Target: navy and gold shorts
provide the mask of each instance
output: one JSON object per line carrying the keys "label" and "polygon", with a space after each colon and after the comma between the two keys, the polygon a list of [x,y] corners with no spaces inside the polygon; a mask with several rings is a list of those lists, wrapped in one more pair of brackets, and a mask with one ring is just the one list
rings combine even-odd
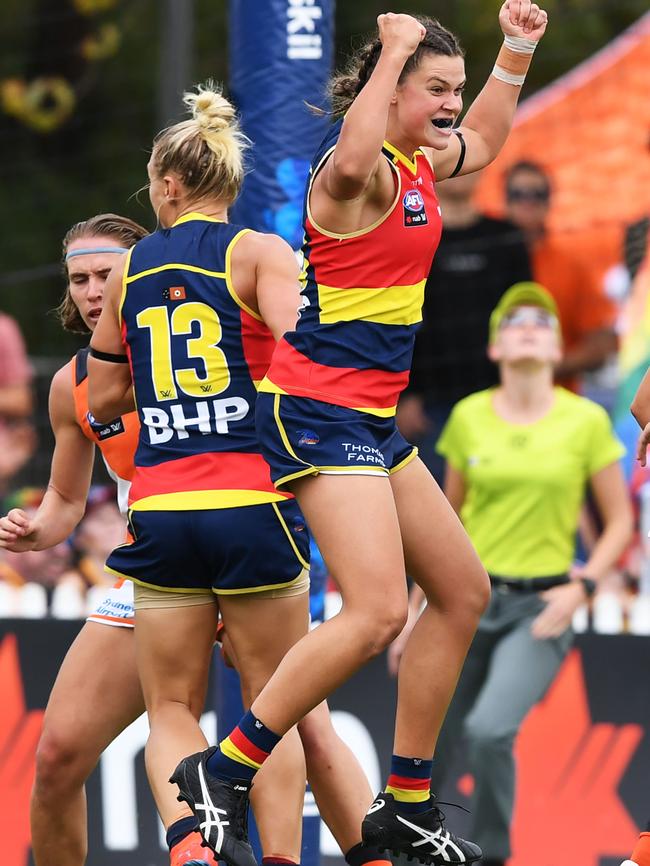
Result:
{"label": "navy and gold shorts", "polygon": [[309,568],[309,533],[295,499],[265,504],[207,510],[175,511],[130,511],[129,516],[130,529],[134,540],[115,549],[105,563],[108,571],[143,585],[164,590],[189,593],[211,589],[218,595],[253,593],[288,587],[304,578],[304,570]]}
{"label": "navy and gold shorts", "polygon": [[397,428],[395,417],[380,417],[353,409],[302,397],[260,392],[256,402],[256,427],[262,453],[266,461],[270,464],[272,481],[278,488],[293,480],[307,475],[324,474],[339,474],[390,475],[409,463],[417,454],[417,448],[408,443]]}

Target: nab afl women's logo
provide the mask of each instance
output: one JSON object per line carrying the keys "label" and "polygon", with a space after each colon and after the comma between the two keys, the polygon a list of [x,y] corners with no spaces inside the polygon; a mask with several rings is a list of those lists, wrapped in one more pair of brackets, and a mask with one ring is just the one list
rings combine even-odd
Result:
{"label": "nab afl women's logo", "polygon": [[404,223],[405,227],[424,225],[428,222],[423,198],[419,190],[415,189],[406,192],[403,197]]}

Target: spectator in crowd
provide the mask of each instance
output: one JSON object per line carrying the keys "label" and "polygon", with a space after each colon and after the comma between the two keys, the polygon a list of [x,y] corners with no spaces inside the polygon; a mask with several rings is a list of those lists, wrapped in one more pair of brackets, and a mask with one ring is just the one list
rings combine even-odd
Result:
{"label": "spectator in crowd", "polygon": [[550,178],[542,167],[534,162],[521,161],[514,164],[506,173],[505,190],[507,217],[523,231],[530,254],[534,280],[547,288],[554,298],[558,308],[563,342],[563,355],[556,368],[556,378],[559,383],[572,390],[579,390],[581,374],[599,369],[617,350],[617,337],[614,328],[616,309],[590,270],[586,262],[580,259],[571,248],[570,239],[564,240],[549,233],[546,225],[551,203],[552,189]]}
{"label": "spectator in crowd", "polygon": [[18,326],[13,318],[0,312],[0,493],[6,492],[12,479],[33,453],[35,442],[34,432],[29,420],[32,412],[32,397],[31,388],[32,370],[27,358],[24,341]]}
{"label": "spectator in crowd", "polygon": [[[437,445],[447,461],[445,493],[464,524],[492,581],[492,598],[471,646],[437,746],[432,785],[439,788],[463,730],[468,740],[468,759],[474,778],[471,837],[484,849],[483,866],[502,866],[510,855],[509,835],[515,787],[514,738],[525,716],[550,686],[572,641],[572,614],[594,592],[597,582],[612,568],[632,534],[633,519],[620,461],[623,450],[602,407],[553,384],[553,369],[561,354],[557,308],[550,294],[535,283],[525,283],[509,288],[490,318],[490,357],[499,364],[500,386],[470,395],[455,407]],[[589,482],[604,527],[582,568],[572,567],[575,537],[582,500]],[[390,649],[389,660],[395,669],[409,628]],[[422,602],[421,591],[414,587],[409,604],[415,613]],[[408,627],[418,618],[411,615]]]}
{"label": "spectator in crowd", "polygon": [[487,357],[488,323],[490,314],[507,286],[532,278],[524,237],[511,223],[486,216],[474,205],[474,192],[481,173],[477,172],[446,180],[438,186],[438,193],[443,214],[443,234],[426,286],[422,325],[416,340],[409,391],[402,397],[398,411],[398,421],[402,435],[418,444],[420,456],[441,484],[444,462],[435,450],[435,444],[454,404],[469,394],[496,384],[498,377],[497,369]]}

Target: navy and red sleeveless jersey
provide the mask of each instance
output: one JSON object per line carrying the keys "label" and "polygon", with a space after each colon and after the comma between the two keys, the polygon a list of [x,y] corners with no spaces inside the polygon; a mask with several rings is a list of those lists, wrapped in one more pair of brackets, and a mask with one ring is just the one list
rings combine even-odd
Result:
{"label": "navy and red sleeveless jersey", "polygon": [[424,287],[441,234],[442,224],[433,169],[422,151],[415,151],[411,160],[385,141],[382,153],[393,171],[396,192],[389,210],[376,223],[363,230],[347,234],[335,234],[317,226],[308,204],[312,182],[333,151],[341,131],[341,120],[333,126],[314,159],[305,202],[304,224],[305,228],[302,306],[296,330],[283,335],[260,391],[303,396],[381,416],[394,416],[399,395],[408,382],[416,330],[422,319]]}
{"label": "navy and red sleeveless jersey", "polygon": [[132,370],[136,403],[141,427],[129,504],[133,510],[191,510],[254,505],[291,497],[277,492],[271,482],[269,468],[259,451],[254,424],[255,389],[266,372],[274,346],[273,336],[260,317],[239,298],[232,283],[230,263],[233,247],[250,230],[218,221],[199,213],[183,215],[170,229],[162,229],[138,242],[127,259],[120,310],[123,338]]}

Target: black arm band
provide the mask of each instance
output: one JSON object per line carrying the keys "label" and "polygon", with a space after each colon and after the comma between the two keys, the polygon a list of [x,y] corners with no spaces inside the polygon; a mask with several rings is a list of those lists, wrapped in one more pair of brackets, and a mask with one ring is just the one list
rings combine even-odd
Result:
{"label": "black arm band", "polygon": [[126,354],[123,355],[103,352],[90,347],[89,352],[90,356],[99,360],[114,363],[128,363],[128,358]]}
{"label": "black arm band", "polygon": [[459,130],[454,130],[454,133],[458,138],[460,145],[460,152],[458,160],[456,165],[453,171],[449,176],[451,178],[455,177],[461,170],[463,166],[465,160],[466,150],[466,144],[464,138],[462,134]]}

